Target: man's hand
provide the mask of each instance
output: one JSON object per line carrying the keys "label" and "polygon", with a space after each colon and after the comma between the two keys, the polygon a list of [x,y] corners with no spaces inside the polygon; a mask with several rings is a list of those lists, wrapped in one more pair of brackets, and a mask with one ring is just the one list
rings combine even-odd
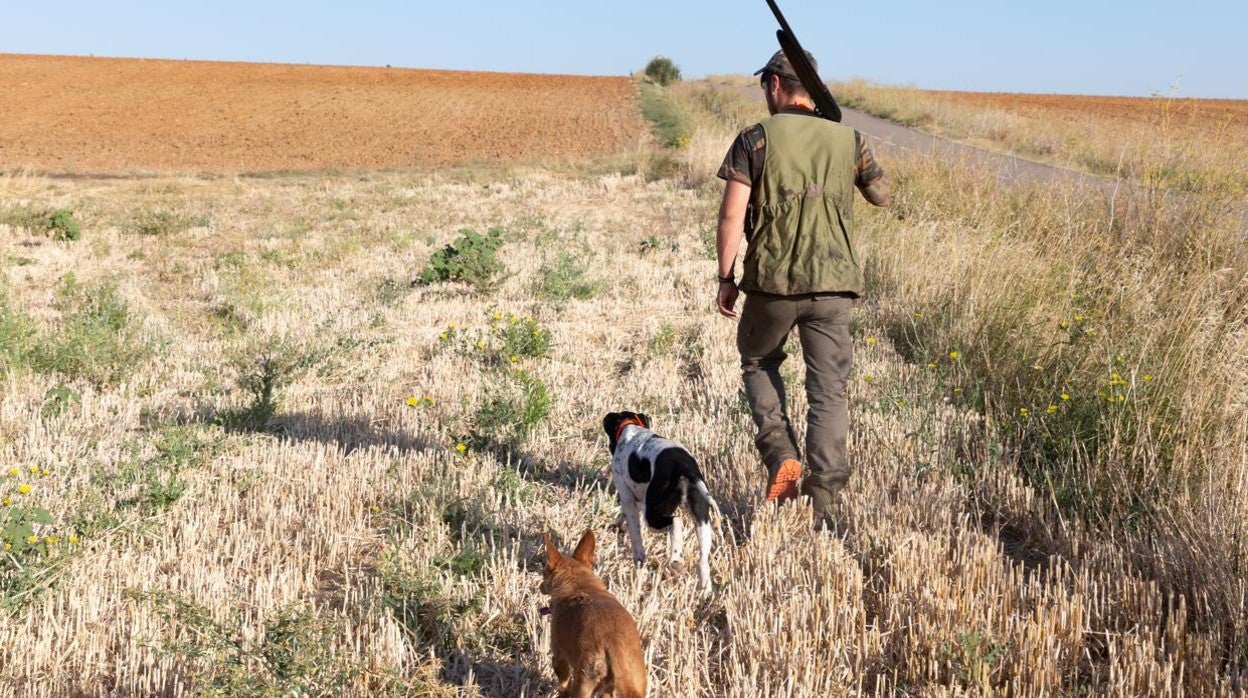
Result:
{"label": "man's hand", "polygon": [[719,282],[716,297],[716,302],[717,308],[720,314],[729,318],[736,319],[738,315],[734,308],[739,292],[737,284],[728,282]]}

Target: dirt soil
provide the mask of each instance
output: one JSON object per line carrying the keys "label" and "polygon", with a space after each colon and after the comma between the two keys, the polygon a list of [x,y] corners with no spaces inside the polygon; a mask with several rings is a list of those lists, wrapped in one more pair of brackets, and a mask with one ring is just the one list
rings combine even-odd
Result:
{"label": "dirt soil", "polygon": [[973,106],[998,108],[1031,116],[1042,116],[1076,122],[1093,118],[1099,122],[1117,122],[1121,124],[1160,125],[1186,132],[1197,132],[1206,135],[1224,132],[1241,136],[1248,132],[1248,100],[1147,97],[1123,97],[941,91],[923,91],[933,99]]}
{"label": "dirt soil", "polygon": [[627,77],[588,77],[298,65],[68,57],[0,54],[0,170],[28,169],[54,173],[221,173],[424,166],[483,162],[519,163],[562,161],[612,153],[635,145],[646,129],[639,113],[634,83]]}

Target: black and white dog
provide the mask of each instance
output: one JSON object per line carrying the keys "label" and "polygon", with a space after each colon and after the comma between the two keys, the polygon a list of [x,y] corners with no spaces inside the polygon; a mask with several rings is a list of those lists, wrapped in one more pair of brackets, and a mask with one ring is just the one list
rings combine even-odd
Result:
{"label": "black and white dog", "polygon": [[674,441],[659,436],[650,430],[650,419],[644,414],[625,411],[605,415],[603,422],[612,455],[613,480],[622,509],[622,517],[627,523],[635,561],[640,563],[647,559],[640,524],[642,510],[648,527],[669,533],[669,556],[673,563],[679,562],[682,554],[684,533],[678,510],[684,507],[694,520],[699,543],[699,581],[704,591],[711,589],[709,558],[712,542],[710,511],[719,511],[708,490],[694,458],[684,447]]}

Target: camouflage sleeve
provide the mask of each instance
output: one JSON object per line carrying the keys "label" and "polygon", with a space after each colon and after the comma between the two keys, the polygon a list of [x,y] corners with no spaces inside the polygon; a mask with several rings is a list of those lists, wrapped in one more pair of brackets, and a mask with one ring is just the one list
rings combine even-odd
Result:
{"label": "camouflage sleeve", "polygon": [[857,150],[855,184],[869,202],[877,206],[888,206],[891,200],[890,183],[882,168],[875,159],[872,149],[859,132],[855,130],[855,144]]}
{"label": "camouflage sleeve", "polygon": [[759,170],[761,151],[763,144],[763,131],[761,125],[755,125],[740,132],[730,148],[717,174],[718,177],[727,181],[735,181],[752,187],[755,177]]}

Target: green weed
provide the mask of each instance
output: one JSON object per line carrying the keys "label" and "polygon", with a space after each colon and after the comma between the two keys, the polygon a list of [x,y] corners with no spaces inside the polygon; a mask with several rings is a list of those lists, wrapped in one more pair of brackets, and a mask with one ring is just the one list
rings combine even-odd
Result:
{"label": "green weed", "polygon": [[63,278],[57,292],[57,307],[63,314],[59,327],[42,337],[28,352],[31,366],[41,372],[56,373],[71,379],[88,381],[98,385],[112,385],[126,377],[150,356],[152,350],[142,334],[115,282],[107,280],[87,285],[78,284],[72,274]]}
{"label": "green weed", "polygon": [[457,239],[432,255],[425,268],[418,274],[416,281],[421,284],[429,284],[442,281],[453,281],[470,283],[480,289],[490,286],[504,270],[504,265],[497,257],[497,252],[504,243],[504,231],[500,228],[492,228],[484,235],[469,229],[461,229]]}
{"label": "green weed", "polygon": [[588,267],[582,256],[571,253],[563,253],[552,263],[545,264],[538,270],[538,280],[534,283],[532,290],[535,296],[542,300],[557,303],[571,299],[586,300],[593,297],[599,291],[600,283],[586,279]]}

